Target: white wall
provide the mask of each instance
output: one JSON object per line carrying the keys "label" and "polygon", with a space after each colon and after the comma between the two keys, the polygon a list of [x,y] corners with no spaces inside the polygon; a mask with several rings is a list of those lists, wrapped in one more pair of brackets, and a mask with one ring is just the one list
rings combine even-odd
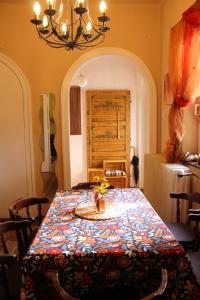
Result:
{"label": "white wall", "polygon": [[[144,105],[142,109],[138,109],[141,107],[141,103],[146,97],[148,91],[146,83],[139,70],[138,66],[133,63],[132,61],[125,57],[117,55],[104,55],[90,60],[79,68],[75,74],[71,83],[72,85],[76,85],[78,76],[82,74],[86,77],[88,82],[86,87],[82,89],[81,109],[82,113],[82,135],[76,136],[70,136],[70,153],[71,175],[71,184],[72,186],[80,182],[87,181],[87,160],[86,137],[86,95],[85,91],[92,89],[128,89],[131,93],[131,146],[135,146],[137,155],[139,152],[139,146],[144,147],[140,143],[138,136],[140,136],[140,140],[143,141],[141,137],[141,129],[145,135],[149,131],[145,127],[145,123],[148,118],[148,105]],[[142,129],[137,126],[139,122],[138,118],[140,118],[140,124],[144,124],[144,128]],[[143,176],[141,168],[140,176],[141,182]],[[141,167],[142,165],[143,157],[140,157],[141,161]]]}

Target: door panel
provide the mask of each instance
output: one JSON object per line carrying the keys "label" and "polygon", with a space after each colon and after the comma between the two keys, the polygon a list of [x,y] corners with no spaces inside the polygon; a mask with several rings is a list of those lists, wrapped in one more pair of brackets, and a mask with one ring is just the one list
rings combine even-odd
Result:
{"label": "door panel", "polygon": [[124,90],[92,90],[87,92],[87,146],[88,168],[103,168],[103,160],[127,160],[127,167],[128,183],[129,185],[129,179],[130,173],[129,169],[130,163],[130,91]]}

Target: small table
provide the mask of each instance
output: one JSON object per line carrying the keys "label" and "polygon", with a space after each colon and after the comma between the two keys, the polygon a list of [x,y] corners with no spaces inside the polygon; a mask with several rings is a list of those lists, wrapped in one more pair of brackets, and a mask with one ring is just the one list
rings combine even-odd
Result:
{"label": "small table", "polygon": [[184,299],[184,295],[189,295],[187,299],[200,299],[200,288],[193,273],[190,262],[183,249],[176,240],[139,189],[110,189],[106,196],[107,201],[119,202],[126,207],[120,217],[109,220],[96,221],[79,218],[74,213],[77,206],[92,200],[93,195],[91,190],[57,192],[46,216],[23,262],[23,271],[24,287],[27,299],[55,299],[50,281],[44,275],[50,268],[59,271],[59,279],[63,288],[75,297],[80,298],[88,295],[97,293],[103,290],[132,286],[136,288],[141,298],[153,291],[159,280],[161,267],[167,269],[169,281],[165,293],[167,299]]}

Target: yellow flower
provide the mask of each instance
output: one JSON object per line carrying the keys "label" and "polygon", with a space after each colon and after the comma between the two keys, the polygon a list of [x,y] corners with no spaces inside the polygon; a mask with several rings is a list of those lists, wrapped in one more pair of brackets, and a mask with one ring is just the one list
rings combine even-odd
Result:
{"label": "yellow flower", "polygon": [[94,181],[96,181],[96,185],[93,185],[92,187],[94,190],[95,191],[101,194],[103,194],[107,191],[106,190],[110,185],[107,179],[103,176],[94,176]]}

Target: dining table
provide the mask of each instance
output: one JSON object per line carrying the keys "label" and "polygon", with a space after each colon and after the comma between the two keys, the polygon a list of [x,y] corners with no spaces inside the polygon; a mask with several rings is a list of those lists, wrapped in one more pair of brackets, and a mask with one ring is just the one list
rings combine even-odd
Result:
{"label": "dining table", "polygon": [[50,278],[46,275],[49,270],[56,270],[59,275],[59,281],[62,288],[77,299],[84,299],[90,296],[95,300],[95,295],[104,292],[121,289],[134,291],[139,299],[150,293],[157,288],[161,281],[162,268],[167,270],[168,280],[162,299],[171,299],[175,300],[186,299],[200,300],[200,288],[188,257],[184,250],[151,205],[141,190],[137,188],[116,188],[108,190],[104,197],[106,210],[102,213],[93,211],[95,206],[93,190],[65,190],[57,192],[41,225],[22,262],[22,269],[23,289],[26,299],[38,300],[57,299],[56,293]]}

